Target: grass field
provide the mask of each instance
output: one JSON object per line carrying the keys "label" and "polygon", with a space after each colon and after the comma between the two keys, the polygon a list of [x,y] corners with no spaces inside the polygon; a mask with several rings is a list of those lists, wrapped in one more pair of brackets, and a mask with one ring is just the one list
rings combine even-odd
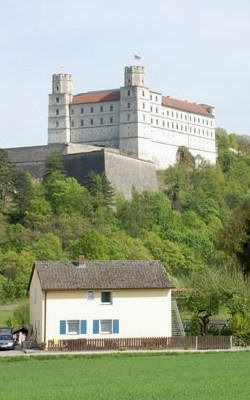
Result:
{"label": "grass field", "polygon": [[70,356],[45,358],[0,358],[0,398],[11,400],[60,400],[64,399],[117,400],[133,399],[142,400],[170,399],[175,400],[249,400],[250,392],[250,381],[249,377],[250,365],[250,352],[233,353],[181,354],[152,354],[132,355]]}
{"label": "grass field", "polygon": [[6,326],[6,322],[8,318],[12,316],[14,310],[17,306],[17,304],[9,304],[7,305],[0,305],[0,327],[2,326]]}

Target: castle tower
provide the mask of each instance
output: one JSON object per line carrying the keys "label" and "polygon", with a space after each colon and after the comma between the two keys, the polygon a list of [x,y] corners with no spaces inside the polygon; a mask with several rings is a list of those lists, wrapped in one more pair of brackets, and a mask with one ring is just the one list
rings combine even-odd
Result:
{"label": "castle tower", "polygon": [[125,67],[124,82],[124,87],[120,87],[120,127],[119,146],[121,153],[130,155],[140,159],[151,160],[151,155],[150,118],[150,91],[145,85],[145,72],[143,66],[131,66]]}
{"label": "castle tower", "polygon": [[48,127],[48,144],[55,143],[70,143],[70,104],[72,100],[72,76],[69,74],[54,74],[52,78],[52,94],[49,95],[49,104]]}

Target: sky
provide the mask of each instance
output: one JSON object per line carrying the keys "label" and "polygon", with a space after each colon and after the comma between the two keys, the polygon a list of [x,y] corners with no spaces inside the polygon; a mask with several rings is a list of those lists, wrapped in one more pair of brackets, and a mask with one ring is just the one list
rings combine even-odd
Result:
{"label": "sky", "polygon": [[0,0],[0,86],[1,90],[0,107],[1,128],[0,133],[0,147],[14,147],[47,144],[47,132],[48,95],[51,91],[51,77],[53,73],[69,73],[73,74],[74,93],[102,89],[118,88],[123,85],[123,70],[126,65],[134,65],[133,55],[137,54],[143,58],[139,61],[146,69],[146,85],[152,89],[173,97],[194,102],[215,105],[216,125],[240,134],[250,134],[250,0],[211,0],[207,1],[195,0],[87,0]]}

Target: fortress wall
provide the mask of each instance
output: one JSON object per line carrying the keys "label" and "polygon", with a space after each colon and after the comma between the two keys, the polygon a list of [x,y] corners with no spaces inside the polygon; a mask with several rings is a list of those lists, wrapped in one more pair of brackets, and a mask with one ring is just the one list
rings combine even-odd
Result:
{"label": "fortress wall", "polygon": [[25,147],[13,148],[5,149],[8,153],[10,160],[14,163],[18,163],[18,164],[22,163],[42,161],[45,161],[47,157],[49,154],[54,152],[62,154],[66,151],[67,145],[63,144],[50,144],[52,145],[33,146],[29,147]]}
{"label": "fortress wall", "polygon": [[104,152],[105,156],[105,169],[106,175],[109,180],[119,193],[121,193],[127,198],[131,198],[131,192],[133,185],[138,192],[146,191],[158,191],[158,186],[155,167],[152,163],[143,161],[136,159],[116,154],[110,152],[105,150]]}

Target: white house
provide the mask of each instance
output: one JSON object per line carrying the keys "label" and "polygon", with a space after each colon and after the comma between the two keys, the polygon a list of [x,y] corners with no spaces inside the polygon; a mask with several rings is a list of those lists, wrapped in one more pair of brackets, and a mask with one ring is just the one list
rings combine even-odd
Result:
{"label": "white house", "polygon": [[158,261],[86,261],[80,256],[78,262],[35,262],[31,276],[29,285],[30,301],[30,322],[37,337],[38,342],[47,342],[52,339],[95,338],[105,337],[110,338],[149,337],[171,337],[171,290],[173,286],[162,264]]}

